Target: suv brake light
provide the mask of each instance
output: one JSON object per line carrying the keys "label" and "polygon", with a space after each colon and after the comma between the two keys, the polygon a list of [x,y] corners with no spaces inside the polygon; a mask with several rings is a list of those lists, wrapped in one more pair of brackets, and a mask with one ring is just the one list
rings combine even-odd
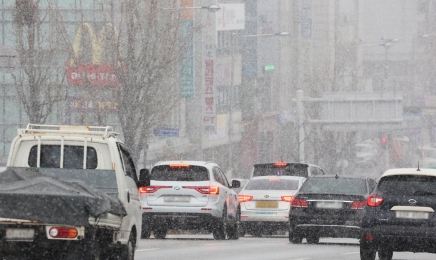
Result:
{"label": "suv brake light", "polygon": [[352,209],[363,209],[366,205],[367,201],[365,200],[361,201],[356,201],[352,203],[351,208]]}
{"label": "suv brake light", "polygon": [[275,164],[274,162],[274,167],[286,167],[287,165],[287,163],[285,162],[276,162]]}
{"label": "suv brake light", "polygon": [[141,194],[152,193],[153,193],[160,189],[165,188],[172,188],[172,186],[144,186],[146,187],[141,187],[140,186],[139,191]]}
{"label": "suv brake light", "polygon": [[247,202],[252,200],[253,198],[253,196],[247,195],[238,195],[239,202]]}
{"label": "suv brake light", "polygon": [[287,202],[292,202],[292,201],[294,198],[294,196],[281,196],[281,200]]}
{"label": "suv brake light", "polygon": [[304,208],[308,208],[308,206],[307,201],[303,199],[296,198],[291,201],[291,207],[297,207]]}
{"label": "suv brake light", "polygon": [[172,168],[190,168],[190,165],[189,164],[181,163],[177,163],[175,164],[171,164],[169,165],[171,169]]}
{"label": "suv brake light", "polygon": [[370,195],[369,197],[368,195],[367,201],[367,205],[371,207],[376,207],[380,206],[383,202],[384,201],[383,197],[375,195]]}
{"label": "suv brake light", "polygon": [[215,186],[184,186],[181,188],[190,189],[194,189],[199,192],[199,193],[204,194],[218,195],[219,193],[219,187]]}

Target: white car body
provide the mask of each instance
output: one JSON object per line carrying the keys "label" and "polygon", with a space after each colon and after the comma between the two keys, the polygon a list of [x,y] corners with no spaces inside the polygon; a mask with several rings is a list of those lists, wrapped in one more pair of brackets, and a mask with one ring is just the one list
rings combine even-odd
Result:
{"label": "white car body", "polygon": [[[261,232],[258,230],[264,228],[258,226],[268,226],[275,230],[286,230],[287,224],[289,219],[288,216],[290,206],[290,202],[294,196],[302,186],[306,179],[305,177],[287,176],[263,176],[259,177],[253,177],[245,186],[243,190],[239,193],[239,197],[241,205],[241,221],[244,225],[249,233]],[[257,182],[257,181],[270,182],[289,181],[293,181],[297,184],[293,188],[295,189],[279,190],[264,190],[252,189],[250,183]],[[245,201],[248,196],[249,200]]]}
{"label": "white car body", "polygon": [[[159,238],[165,238],[166,229],[192,229],[213,231],[215,223],[223,219],[223,215],[232,222],[239,222],[240,210],[237,195],[232,189],[223,172],[216,163],[197,161],[164,161],[154,165],[150,172],[150,186],[140,190],[141,205],[143,210],[143,238],[148,238],[150,230],[154,232],[156,238],[156,232],[161,232]],[[159,174],[163,175],[167,174],[168,178],[176,178],[169,172],[174,171],[178,171],[178,167],[186,167],[193,171],[186,170],[186,175],[179,180],[165,180],[161,178]],[[189,178],[190,173],[197,174],[196,177]],[[199,175],[200,170],[202,174],[207,170],[207,177],[204,175]],[[180,176],[185,173],[180,170]]]}

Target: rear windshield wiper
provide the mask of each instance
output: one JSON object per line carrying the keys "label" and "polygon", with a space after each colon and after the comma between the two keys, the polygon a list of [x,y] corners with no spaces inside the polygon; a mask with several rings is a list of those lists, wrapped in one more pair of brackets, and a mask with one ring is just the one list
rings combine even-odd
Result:
{"label": "rear windshield wiper", "polygon": [[416,191],[415,192],[414,190],[413,195],[436,195],[436,194],[431,192],[426,191],[422,191],[418,190]]}

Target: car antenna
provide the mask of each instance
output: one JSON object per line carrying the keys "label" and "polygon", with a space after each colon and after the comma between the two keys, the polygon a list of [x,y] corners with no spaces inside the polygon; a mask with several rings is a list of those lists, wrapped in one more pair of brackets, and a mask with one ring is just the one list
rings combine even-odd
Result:
{"label": "car antenna", "polygon": [[335,179],[338,179],[339,177],[337,174],[336,172]]}
{"label": "car antenna", "polygon": [[418,167],[417,171],[421,171],[419,165],[419,160],[418,162]]}

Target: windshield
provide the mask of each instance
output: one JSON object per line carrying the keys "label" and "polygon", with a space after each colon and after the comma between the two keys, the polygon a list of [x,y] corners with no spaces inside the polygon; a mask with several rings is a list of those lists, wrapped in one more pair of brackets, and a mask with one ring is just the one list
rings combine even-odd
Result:
{"label": "windshield", "polygon": [[308,177],[308,166],[304,164],[288,164],[284,167],[278,167],[273,164],[262,164],[260,165],[255,165],[253,171],[253,177],[262,176],[293,176]]}
{"label": "windshield", "polygon": [[244,189],[247,190],[297,190],[298,188],[299,181],[297,180],[289,180],[274,178],[270,178],[272,179],[260,179],[250,180]]}
{"label": "windshield", "polygon": [[160,181],[209,181],[209,173],[207,168],[198,166],[192,166],[185,168],[172,168],[166,164],[161,166],[157,166],[152,169],[151,174],[151,180]]}
{"label": "windshield", "polygon": [[365,179],[349,178],[343,178],[309,178],[304,184],[300,190],[300,193],[305,193],[328,194],[337,194],[360,195],[365,195],[367,192],[366,181]]}
{"label": "windshield", "polygon": [[387,176],[382,178],[379,183],[378,191],[385,193],[383,194],[402,195],[436,195],[436,177],[432,176],[403,175],[398,175],[394,176]]}

